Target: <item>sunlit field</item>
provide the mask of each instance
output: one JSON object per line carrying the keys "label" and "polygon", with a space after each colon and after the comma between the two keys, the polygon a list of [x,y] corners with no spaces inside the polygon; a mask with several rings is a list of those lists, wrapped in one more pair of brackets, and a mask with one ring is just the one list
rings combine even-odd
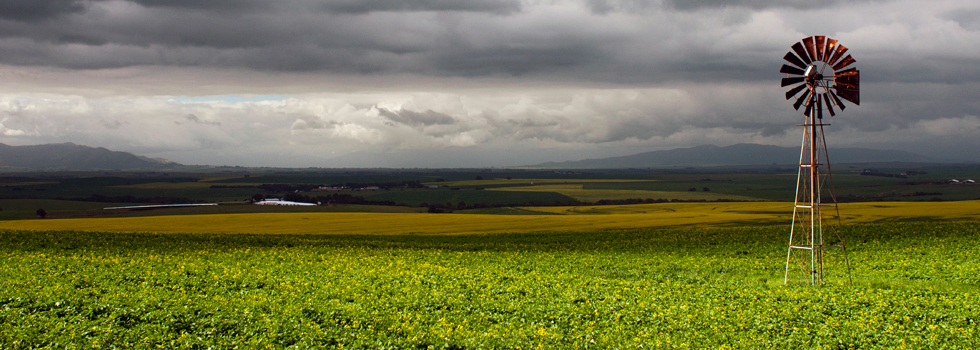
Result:
{"label": "sunlit field", "polygon": [[756,198],[727,194],[718,194],[707,192],[690,191],[684,192],[633,190],[597,189],[583,189],[583,184],[558,184],[556,185],[542,185],[515,187],[501,187],[489,189],[496,191],[541,192],[550,192],[559,193],[575,199],[582,202],[595,202],[601,200],[607,200],[659,198],[680,199],[684,200],[695,199],[713,200],[722,199],[747,201],[748,200],[759,200]]}
{"label": "sunlit field", "polygon": [[494,348],[976,348],[980,337],[980,265],[976,264],[975,244],[980,238],[980,201],[926,203],[885,202],[841,204],[853,286],[849,282],[842,252],[828,252],[826,285],[810,286],[795,272],[783,286],[791,204],[768,202],[670,203],[630,205],[514,208],[498,212],[536,215],[308,212],[217,214],[81,219],[47,219],[0,221],[0,348],[192,348],[269,347],[473,349]]}
{"label": "sunlit field", "polygon": [[[669,203],[634,205],[559,207],[532,207],[518,208],[526,212],[538,212],[555,215],[424,214],[420,213],[325,213],[319,212],[221,214],[106,218],[22,220],[0,222],[0,228],[24,230],[62,230],[134,232],[292,234],[391,235],[454,235],[500,233],[569,232],[676,227],[691,227],[782,225],[788,227],[792,216],[792,204],[775,202],[721,203]],[[844,203],[840,209],[843,222],[849,224],[920,220],[980,220],[980,201],[930,203],[896,202]]]}
{"label": "sunlit field", "polygon": [[[977,323],[980,312],[980,265],[974,263],[980,223],[928,223],[852,224],[846,228],[854,286],[848,285],[841,253],[828,255],[828,284],[812,287],[792,276],[789,286],[783,286],[786,231],[783,226],[447,235],[240,234],[47,231],[0,231],[0,348],[263,348],[268,347],[405,349],[566,348],[974,348],[980,345]],[[604,215],[565,215],[600,220]]]}

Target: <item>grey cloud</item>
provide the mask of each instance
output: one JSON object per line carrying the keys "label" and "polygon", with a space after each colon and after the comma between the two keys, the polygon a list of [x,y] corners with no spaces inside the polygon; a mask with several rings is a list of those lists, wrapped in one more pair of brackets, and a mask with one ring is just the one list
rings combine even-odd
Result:
{"label": "grey cloud", "polygon": [[299,116],[290,127],[291,130],[322,130],[331,129],[343,124],[332,120],[327,121],[323,121],[318,118],[311,116]]}
{"label": "grey cloud", "polygon": [[664,4],[672,8],[688,11],[698,10],[710,8],[727,8],[736,7],[754,9],[762,9],[784,7],[802,9],[808,9],[832,7],[843,2],[839,0],[665,0]]}
{"label": "grey cloud", "polygon": [[456,47],[445,48],[440,52],[431,55],[435,70],[457,75],[476,76],[503,74],[515,76],[553,72],[565,69],[588,66],[610,61],[611,57],[593,44],[577,39],[557,39],[552,41],[544,41],[537,43],[527,43],[523,45],[503,45],[487,49]]}
{"label": "grey cloud", "polygon": [[221,125],[221,123],[217,121],[209,121],[200,119],[200,118],[193,114],[189,114],[185,116],[186,120],[198,124],[208,125],[219,126]]}
{"label": "grey cloud", "polygon": [[360,14],[375,12],[401,12],[436,11],[482,12],[498,14],[508,14],[519,12],[522,7],[521,2],[517,0],[472,0],[468,1],[448,0],[331,0],[322,5],[331,12],[339,13]]}
{"label": "grey cloud", "polygon": [[[775,43],[776,34],[744,32],[731,38],[706,33],[730,33],[754,18],[748,9],[784,6],[774,0],[698,1],[585,0],[576,20],[542,17],[549,4],[508,1],[390,0],[315,2],[306,0],[252,1],[133,0],[129,2],[32,1],[28,12],[61,17],[58,21],[0,21],[0,63],[30,66],[52,66],[76,69],[97,69],[149,65],[242,68],[266,71],[311,71],[363,75],[408,74],[436,76],[551,77],[566,80],[643,84],[674,81],[721,82],[775,80],[782,56],[794,41]],[[860,66],[872,61],[882,74],[866,74],[865,81],[880,79],[911,81],[980,81],[980,60],[970,52],[947,54],[942,50],[932,50],[929,57],[898,55],[888,49],[877,52],[852,46]],[[625,24],[614,23],[594,13],[623,12]],[[849,6],[843,2],[817,1],[813,7]],[[945,14],[971,27],[970,15]],[[768,24],[779,25],[778,15],[770,16]],[[804,2],[792,1],[785,6],[800,7]],[[479,11],[504,14],[490,17]]]}
{"label": "grey cloud", "polygon": [[961,26],[966,29],[973,31],[980,31],[980,9],[974,9],[976,10],[957,11],[945,14],[945,18],[952,20],[956,22]]}
{"label": "grey cloud", "polygon": [[507,122],[512,125],[519,128],[549,127],[559,126],[561,122],[555,121],[537,121],[527,118],[523,120],[508,120]]}
{"label": "grey cloud", "polygon": [[4,0],[0,2],[0,19],[28,22],[32,22],[52,19],[60,16],[82,12],[85,10],[85,3],[80,0]]}
{"label": "grey cloud", "polygon": [[378,108],[379,114],[387,119],[397,123],[413,126],[450,125],[456,123],[456,119],[448,115],[430,110],[419,112],[408,110],[391,111],[384,108]]}
{"label": "grey cloud", "polygon": [[110,122],[107,121],[103,119],[100,119],[100,124],[104,126],[106,129],[113,130],[119,129],[124,123],[121,122],[117,120]]}
{"label": "grey cloud", "polygon": [[626,118],[622,120],[613,120],[608,131],[602,138],[596,141],[603,142],[607,142],[620,141],[629,139],[646,140],[655,137],[665,138],[670,136],[683,130],[684,123],[675,119],[663,119],[657,120],[647,117],[638,117],[636,118]]}
{"label": "grey cloud", "polygon": [[128,0],[142,6],[149,7],[180,8],[206,10],[221,10],[237,12],[248,10],[263,9],[269,8],[274,2],[270,1],[254,0]]}
{"label": "grey cloud", "polygon": [[653,8],[658,4],[654,1],[646,0],[584,0],[585,4],[589,7],[592,12],[598,14],[607,14],[613,12],[631,12],[644,11]]}

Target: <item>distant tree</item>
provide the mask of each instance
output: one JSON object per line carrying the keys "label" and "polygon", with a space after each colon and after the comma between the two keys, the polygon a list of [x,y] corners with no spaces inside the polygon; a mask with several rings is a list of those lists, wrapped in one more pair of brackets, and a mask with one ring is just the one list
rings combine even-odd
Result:
{"label": "distant tree", "polygon": [[688,191],[695,192],[696,190],[696,188],[689,188]]}
{"label": "distant tree", "polygon": [[511,180],[512,178],[512,176],[507,176],[506,178],[507,180]]}
{"label": "distant tree", "polygon": [[436,178],[435,181],[438,182],[443,182],[446,181],[442,178]]}
{"label": "distant tree", "polygon": [[46,211],[43,209],[38,209],[36,212],[37,216],[43,219],[46,218]]}
{"label": "distant tree", "polygon": [[711,190],[707,187],[703,187],[703,191],[706,192],[710,191]]}
{"label": "distant tree", "polygon": [[466,207],[466,203],[464,202],[460,202],[457,204],[457,208],[464,209]]}
{"label": "distant tree", "polygon": [[419,207],[429,207],[429,204],[425,202],[424,202],[420,204]]}
{"label": "distant tree", "polygon": [[483,180],[483,177],[478,175],[478,176],[475,177],[475,180]]}
{"label": "distant tree", "polygon": [[257,193],[252,196],[252,200],[255,201],[261,201],[265,199],[265,195],[258,193]]}

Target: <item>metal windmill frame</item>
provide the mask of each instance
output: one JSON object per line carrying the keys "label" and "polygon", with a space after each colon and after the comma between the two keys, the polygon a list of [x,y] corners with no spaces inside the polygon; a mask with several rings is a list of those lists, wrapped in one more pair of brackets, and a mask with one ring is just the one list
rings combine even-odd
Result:
{"label": "metal windmill frame", "polygon": [[[842,224],[837,200],[834,194],[832,176],[823,127],[831,125],[823,122],[823,112],[825,107],[831,116],[835,116],[834,105],[843,111],[845,107],[841,98],[859,105],[859,73],[856,69],[846,67],[856,61],[849,55],[842,57],[847,48],[824,36],[806,37],[791,47],[798,55],[788,52],[784,59],[795,66],[783,65],[780,72],[788,74],[781,82],[783,87],[803,83],[786,92],[786,98],[790,99],[800,92],[805,91],[794,103],[794,108],[804,107],[805,123],[797,125],[804,127],[800,156],[792,224],[788,246],[784,284],[788,283],[794,252],[800,280],[815,284],[824,282],[824,250],[839,249],[843,252],[849,283],[852,283],[846,246],[841,236]],[[836,234],[832,243],[825,239],[825,229],[832,229]]]}

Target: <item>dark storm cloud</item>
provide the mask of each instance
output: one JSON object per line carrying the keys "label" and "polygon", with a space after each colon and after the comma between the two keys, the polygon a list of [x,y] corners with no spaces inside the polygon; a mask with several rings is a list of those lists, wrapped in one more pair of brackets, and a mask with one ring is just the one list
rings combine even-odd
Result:
{"label": "dark storm cloud", "polygon": [[450,11],[473,12],[482,12],[498,14],[509,14],[521,11],[521,2],[516,0],[472,0],[468,1],[448,0],[334,0],[325,2],[322,6],[332,12],[337,13],[360,14],[375,12],[403,12],[426,11]]}
{"label": "dark storm cloud", "polygon": [[0,2],[0,19],[4,19],[16,21],[30,22],[46,20],[56,18],[60,16],[82,12],[85,8],[84,2],[80,0],[4,0]]}
{"label": "dark storm cloud", "polygon": [[495,47],[491,49],[468,49],[456,47],[447,49],[432,56],[435,70],[443,74],[448,73],[453,75],[476,76],[491,75],[500,73],[517,76],[533,73],[545,73],[557,70],[582,67],[595,64],[611,58],[596,47],[586,43],[566,43],[560,41],[552,43],[541,43],[541,45],[528,45],[520,47]]}
{"label": "dark storm cloud", "polygon": [[[365,0],[199,1],[187,0],[63,1],[0,2],[0,64],[85,69],[154,66],[241,69],[243,75],[289,72],[384,79],[392,74],[420,81],[480,77],[491,79],[459,79],[480,86],[484,81],[543,82],[579,87],[664,87],[691,90],[690,99],[669,108],[670,99],[645,104],[643,97],[613,102],[587,101],[576,115],[544,98],[503,113],[494,106],[475,107],[469,112],[505,115],[475,121],[455,107],[428,101],[410,104],[411,110],[377,109],[384,123],[408,125],[413,128],[388,128],[333,116],[339,122],[327,122],[318,118],[291,118],[293,130],[315,130],[315,136],[327,130],[364,136],[394,132],[427,136],[456,133],[481,143],[481,137],[597,144],[630,140],[658,140],[708,129],[766,136],[780,136],[787,130],[784,115],[798,116],[780,96],[787,89],[778,87],[783,56],[806,32],[823,31],[849,46],[862,72],[862,107],[848,108],[840,125],[864,132],[914,128],[928,120],[979,115],[973,81],[980,81],[980,53],[974,44],[980,32],[979,8],[970,2],[941,1],[928,4],[879,0],[844,1],[706,0],[451,1],[447,0]],[[392,106],[401,102],[364,101],[365,113],[372,106]],[[212,130],[232,128],[229,116],[222,128],[197,128]],[[712,84],[721,88],[695,91]],[[380,82],[377,89],[390,89]]]}
{"label": "dark storm cloud", "polygon": [[411,126],[451,125],[455,123],[456,119],[448,115],[430,110],[419,112],[408,110],[391,111],[384,108],[378,108],[379,114],[385,118],[391,121]]}
{"label": "dark storm cloud", "polygon": [[262,9],[270,8],[274,1],[250,0],[127,0],[140,5],[147,7],[180,8],[206,10],[220,10],[237,12],[240,11]]}
{"label": "dark storm cloud", "polygon": [[[842,9],[855,4],[833,0],[819,1],[736,0],[732,1],[686,0],[647,1],[637,0],[583,0],[579,2],[536,3],[513,0],[383,0],[287,1],[231,0],[30,1],[0,1],[0,32],[0,63],[90,69],[148,65],[246,68],[267,71],[314,71],[361,74],[414,74],[440,76],[552,76],[566,79],[636,84],[676,81],[757,81],[776,78],[781,57],[797,37],[782,38],[797,25],[771,12],[752,12],[757,9]],[[855,55],[860,63],[873,61],[882,74],[867,74],[866,81],[967,81],[980,79],[980,62],[972,52],[947,55],[948,46],[919,55],[896,54],[894,46],[873,53],[856,46]],[[968,29],[978,27],[975,11],[951,11],[942,15]],[[930,28],[920,25],[882,32],[886,35],[910,35],[900,29]],[[853,27],[852,15],[836,19]]]}
{"label": "dark storm cloud", "polygon": [[272,3],[266,2],[136,0],[132,2],[114,2],[64,3],[88,8],[83,12],[53,12],[36,4],[32,12],[64,15],[57,21],[32,22],[0,21],[0,63],[89,69],[112,68],[141,65],[222,67],[240,67],[271,71],[318,71],[365,74],[403,73],[448,76],[559,74],[563,71],[587,71],[608,75],[600,69],[588,69],[598,65],[615,67],[616,45],[627,43],[633,39],[598,28],[563,28],[574,23],[557,17],[548,21],[519,18],[521,4],[516,1],[347,1],[316,3],[301,0]]}

